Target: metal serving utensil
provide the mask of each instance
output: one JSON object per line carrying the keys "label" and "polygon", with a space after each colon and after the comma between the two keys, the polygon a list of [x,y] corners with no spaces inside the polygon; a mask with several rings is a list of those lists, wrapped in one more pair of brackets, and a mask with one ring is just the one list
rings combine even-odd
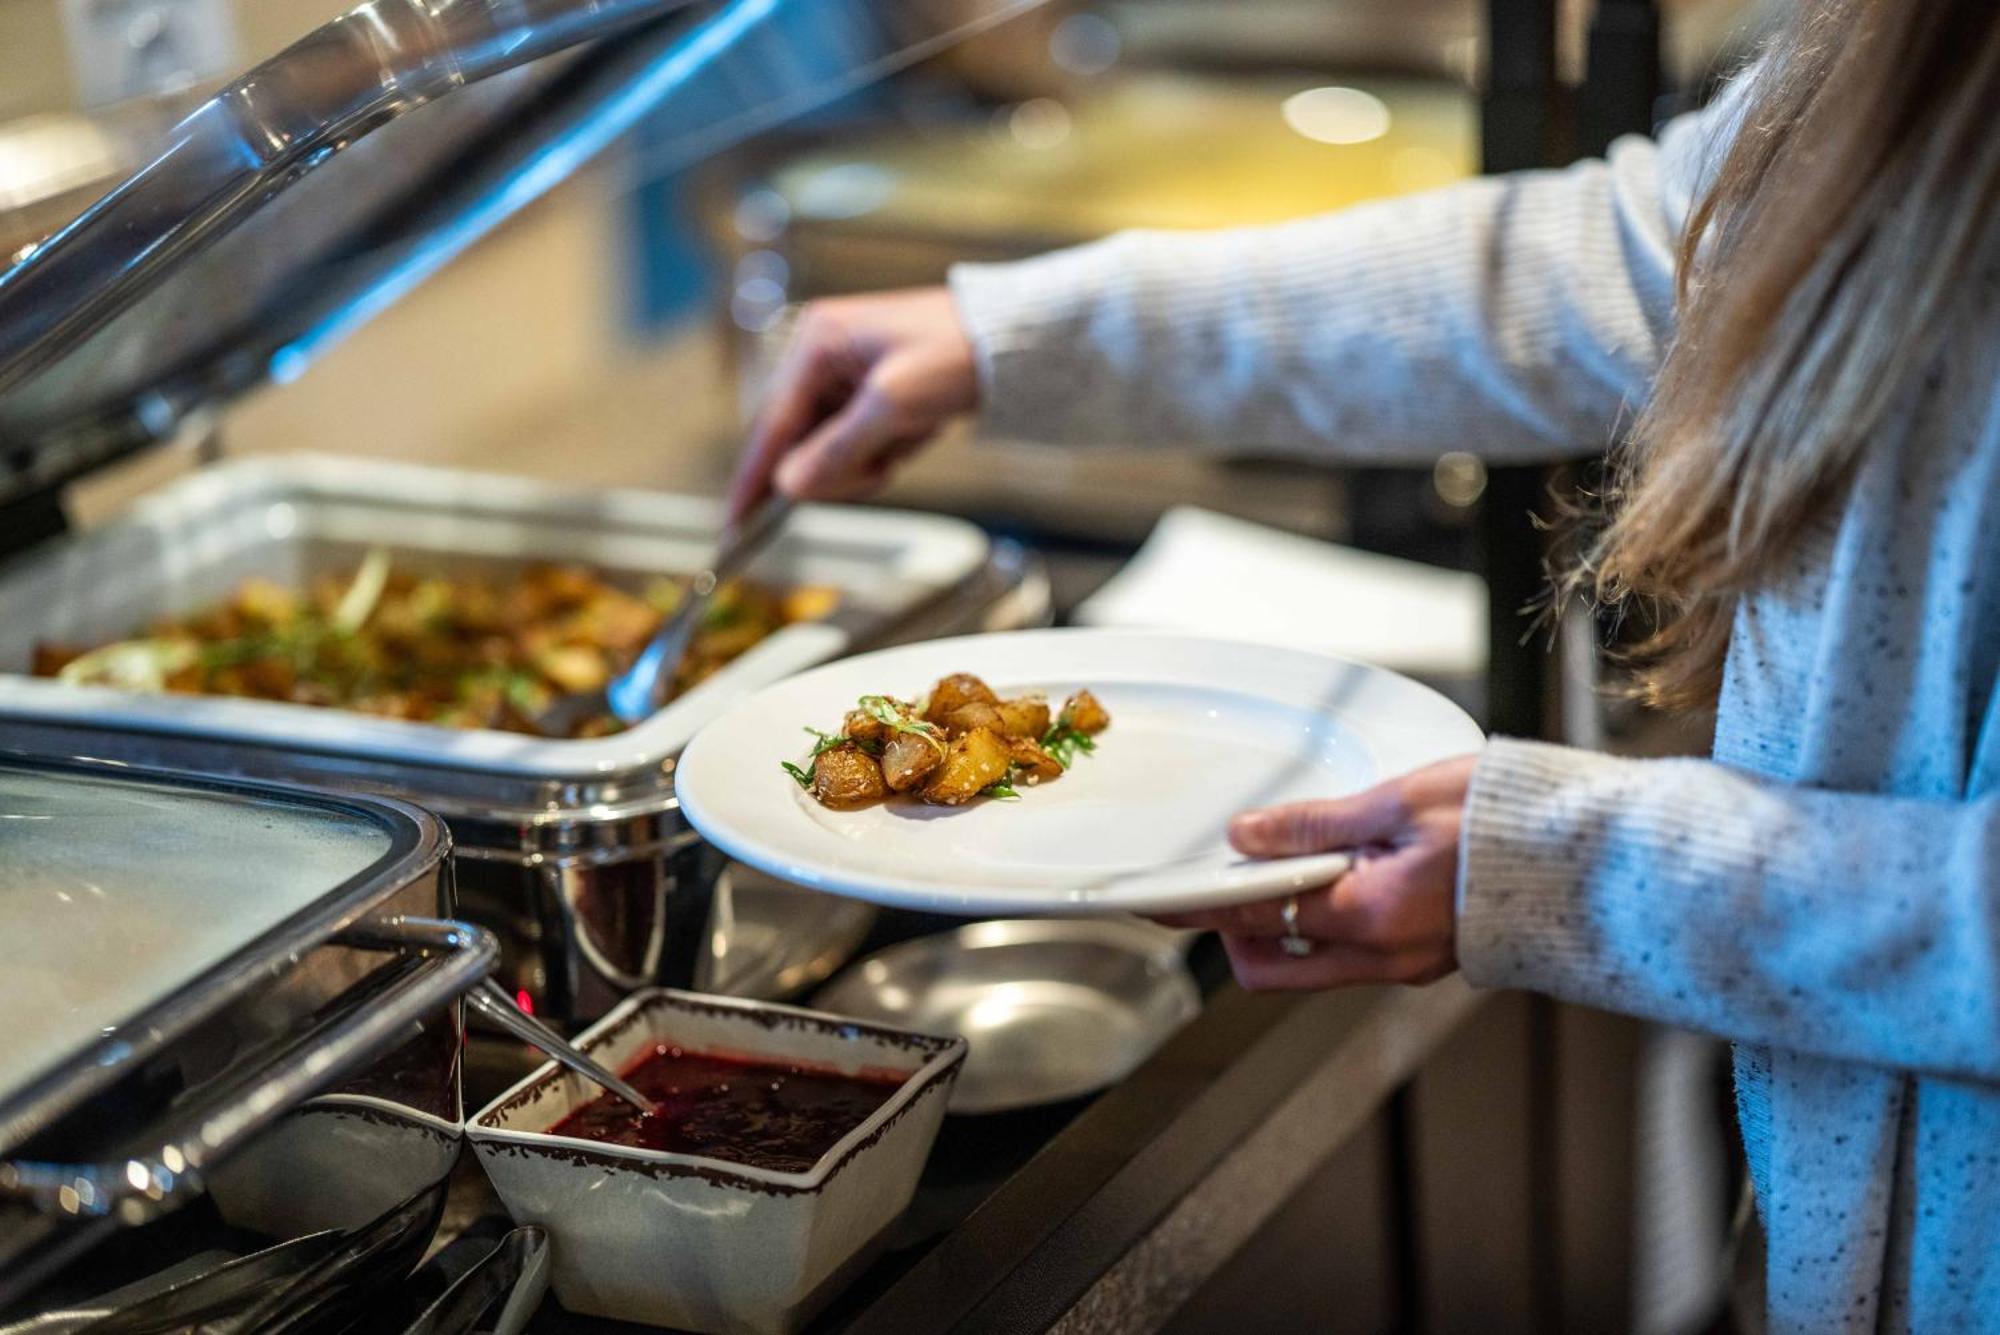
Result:
{"label": "metal serving utensil", "polygon": [[464,995],[464,1001],[476,1012],[539,1050],[552,1059],[622,1099],[644,1114],[654,1114],[658,1109],[654,1102],[601,1064],[520,1009],[490,977]]}
{"label": "metal serving utensil", "polygon": [[628,727],[647,719],[664,704],[675,673],[718,588],[736,576],[768,545],[790,515],[794,502],[776,494],[742,524],[725,533],[712,566],[694,576],[682,604],[655,634],[630,667],[599,690],[559,697],[533,721],[536,731],[546,737],[568,737],[584,719],[608,712]]}
{"label": "metal serving utensil", "polygon": [[[477,1243],[488,1248],[487,1253],[452,1281],[450,1285],[401,1335],[469,1335],[476,1330],[490,1331],[492,1335],[519,1335],[533,1314],[548,1284],[549,1236],[540,1226],[526,1225],[512,1229],[496,1242]],[[501,1309],[490,1323],[483,1319],[496,1305]]]}

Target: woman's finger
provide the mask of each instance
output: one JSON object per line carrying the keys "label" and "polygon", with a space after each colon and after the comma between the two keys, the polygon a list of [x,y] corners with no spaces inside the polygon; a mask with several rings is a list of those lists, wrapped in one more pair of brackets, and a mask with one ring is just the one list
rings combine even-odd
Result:
{"label": "woman's finger", "polygon": [[[1317,939],[1347,941],[1357,936],[1362,923],[1349,882],[1356,873],[1350,871],[1332,884],[1298,892],[1297,934]],[[1163,916],[1158,920],[1177,928],[1215,931],[1228,935],[1277,937],[1289,934],[1283,912],[1289,896],[1215,909]]]}
{"label": "woman's finger", "polygon": [[895,407],[887,398],[864,384],[837,413],[816,428],[780,461],[775,476],[776,485],[788,495],[803,499],[841,500],[871,489],[880,482],[883,456],[903,439],[896,429]]}
{"label": "woman's finger", "polygon": [[1300,802],[1243,813],[1230,822],[1229,837],[1234,848],[1248,856],[1262,858],[1304,855],[1390,841],[1405,828],[1409,815],[1401,781],[1392,781],[1347,798]]}
{"label": "woman's finger", "polygon": [[769,494],[773,476],[786,455],[847,400],[847,383],[838,368],[834,339],[818,323],[804,322],[772,379],[770,393],[754,424],[728,494],[728,513],[731,524],[742,520]]}
{"label": "woman's finger", "polygon": [[[1398,951],[1426,943],[1435,933],[1425,911],[1430,898],[1420,883],[1431,860],[1425,849],[1413,847],[1363,858],[1331,886],[1298,894],[1296,936],[1374,951]],[[1226,935],[1275,938],[1294,934],[1284,921],[1284,897],[1197,914],[1178,915],[1170,925],[1197,930],[1215,930]]]}

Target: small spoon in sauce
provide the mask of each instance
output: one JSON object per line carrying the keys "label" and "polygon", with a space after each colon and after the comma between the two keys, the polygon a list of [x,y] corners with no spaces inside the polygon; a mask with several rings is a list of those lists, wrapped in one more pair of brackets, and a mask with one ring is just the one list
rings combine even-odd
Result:
{"label": "small spoon in sauce", "polygon": [[488,978],[466,994],[464,1000],[479,1014],[542,1052],[547,1056],[633,1106],[641,1114],[650,1116],[658,1112],[658,1106],[627,1082],[520,1009],[492,979]]}

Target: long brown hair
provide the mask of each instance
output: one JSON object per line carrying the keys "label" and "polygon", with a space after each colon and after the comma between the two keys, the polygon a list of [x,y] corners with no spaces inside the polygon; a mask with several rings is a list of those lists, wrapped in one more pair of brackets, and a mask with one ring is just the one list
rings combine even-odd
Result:
{"label": "long brown hair", "polygon": [[1613,605],[1641,599],[1660,620],[1634,652],[1641,695],[1660,704],[1689,704],[1714,698],[1736,606],[1847,478],[1862,447],[1937,349],[1959,294],[1994,255],[2000,234],[2000,13],[1992,0],[1803,0],[1760,71],[1747,116],[1687,225],[1680,256],[1679,328],[1650,400],[1613,472],[1611,522],[1587,549],[1569,584]]}

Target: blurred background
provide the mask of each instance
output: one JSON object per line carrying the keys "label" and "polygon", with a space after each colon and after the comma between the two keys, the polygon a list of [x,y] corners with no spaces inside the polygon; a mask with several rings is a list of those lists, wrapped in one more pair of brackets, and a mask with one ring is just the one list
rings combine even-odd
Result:
{"label": "blurred background", "polygon": [[[688,169],[648,152],[673,126],[644,125],[322,358],[298,383],[248,396],[214,422],[232,454],[298,450],[375,454],[597,481],[711,490],[725,477],[770,344],[789,306],[823,293],[935,281],[955,259],[1017,256],[1135,226],[1204,228],[1275,220],[1442,184],[1478,169],[1485,5],[1479,0],[1054,0],[931,61]],[[0,244],[18,248],[132,163],[174,108],[340,12],[339,0],[0,0]],[[889,499],[951,510],[1047,538],[1117,546],[1142,538],[1165,507],[1183,499],[1294,530],[1461,564],[1470,559],[1463,532],[1482,485],[1476,463],[1452,458],[1430,478],[1360,479],[1366,519],[1350,507],[1357,479],[1287,468],[1207,463],[1170,452],[1075,459],[1008,442],[974,472],[962,444],[928,455]],[[1760,22],[1751,0],[1675,0],[1664,8],[1665,114],[1732,58]],[[1559,47],[1569,80],[1580,79],[1591,3],[1563,0]],[[100,477],[73,502],[83,517],[122,498],[133,481]],[[146,481],[183,463],[170,452],[145,457]],[[799,24],[827,21],[796,5]]]}
{"label": "blurred background", "polygon": [[[719,77],[691,84],[585,162],[561,164],[527,202],[418,282],[393,283],[241,381],[242,391],[172,416],[158,444],[82,471],[61,499],[67,522],[86,527],[205,459],[306,451],[451,465],[582,483],[716,493],[728,477],[761,384],[797,307],[820,295],[938,281],[954,261],[1022,256],[1132,227],[1215,228],[1292,218],[1450,183],[1491,166],[1553,165],[1698,104],[1755,43],[1785,0],[1049,0],[962,43],[757,132],[705,135],[783,90]],[[1472,441],[1426,470],[1332,469],[1159,450],[1071,454],[1024,441],[980,441],[968,426],[901,476],[884,503],[963,515],[1045,559],[1058,618],[1072,618],[1178,506],[1209,512],[1175,530],[1178,560],[1287,561],[1377,599],[1341,648],[1423,675],[1494,727],[1637,751],[1700,749],[1701,729],[1622,717],[1596,694],[1598,636],[1592,628],[1523,650],[1517,611],[1539,588],[1542,551],[1525,518],[1548,494],[1546,476],[1488,477]],[[1696,1331],[1716,1309],[1730,1192],[1727,1098],[1719,1044],[1545,1003],[1510,999],[1456,1039],[1433,1075],[1466,1138],[1437,1137],[1439,1192],[1491,1173],[1481,1134],[1525,1142],[1537,1210],[1561,1235],[1534,1240],[1547,1329]],[[341,13],[345,0],[0,0],[0,272],[142,162],[182,113],[223,83]],[[861,0],[812,0],[766,8],[802,71],[835,59]],[[1503,1226],[1446,1212],[1423,1257],[1493,1299],[1482,1261],[1512,1246]],[[1479,1312],[1445,1297],[1433,1325],[1472,1328]],[[0,476],[24,451],[0,423]],[[976,17],[991,0],[933,0]],[[371,171],[397,168],[389,135]]]}

